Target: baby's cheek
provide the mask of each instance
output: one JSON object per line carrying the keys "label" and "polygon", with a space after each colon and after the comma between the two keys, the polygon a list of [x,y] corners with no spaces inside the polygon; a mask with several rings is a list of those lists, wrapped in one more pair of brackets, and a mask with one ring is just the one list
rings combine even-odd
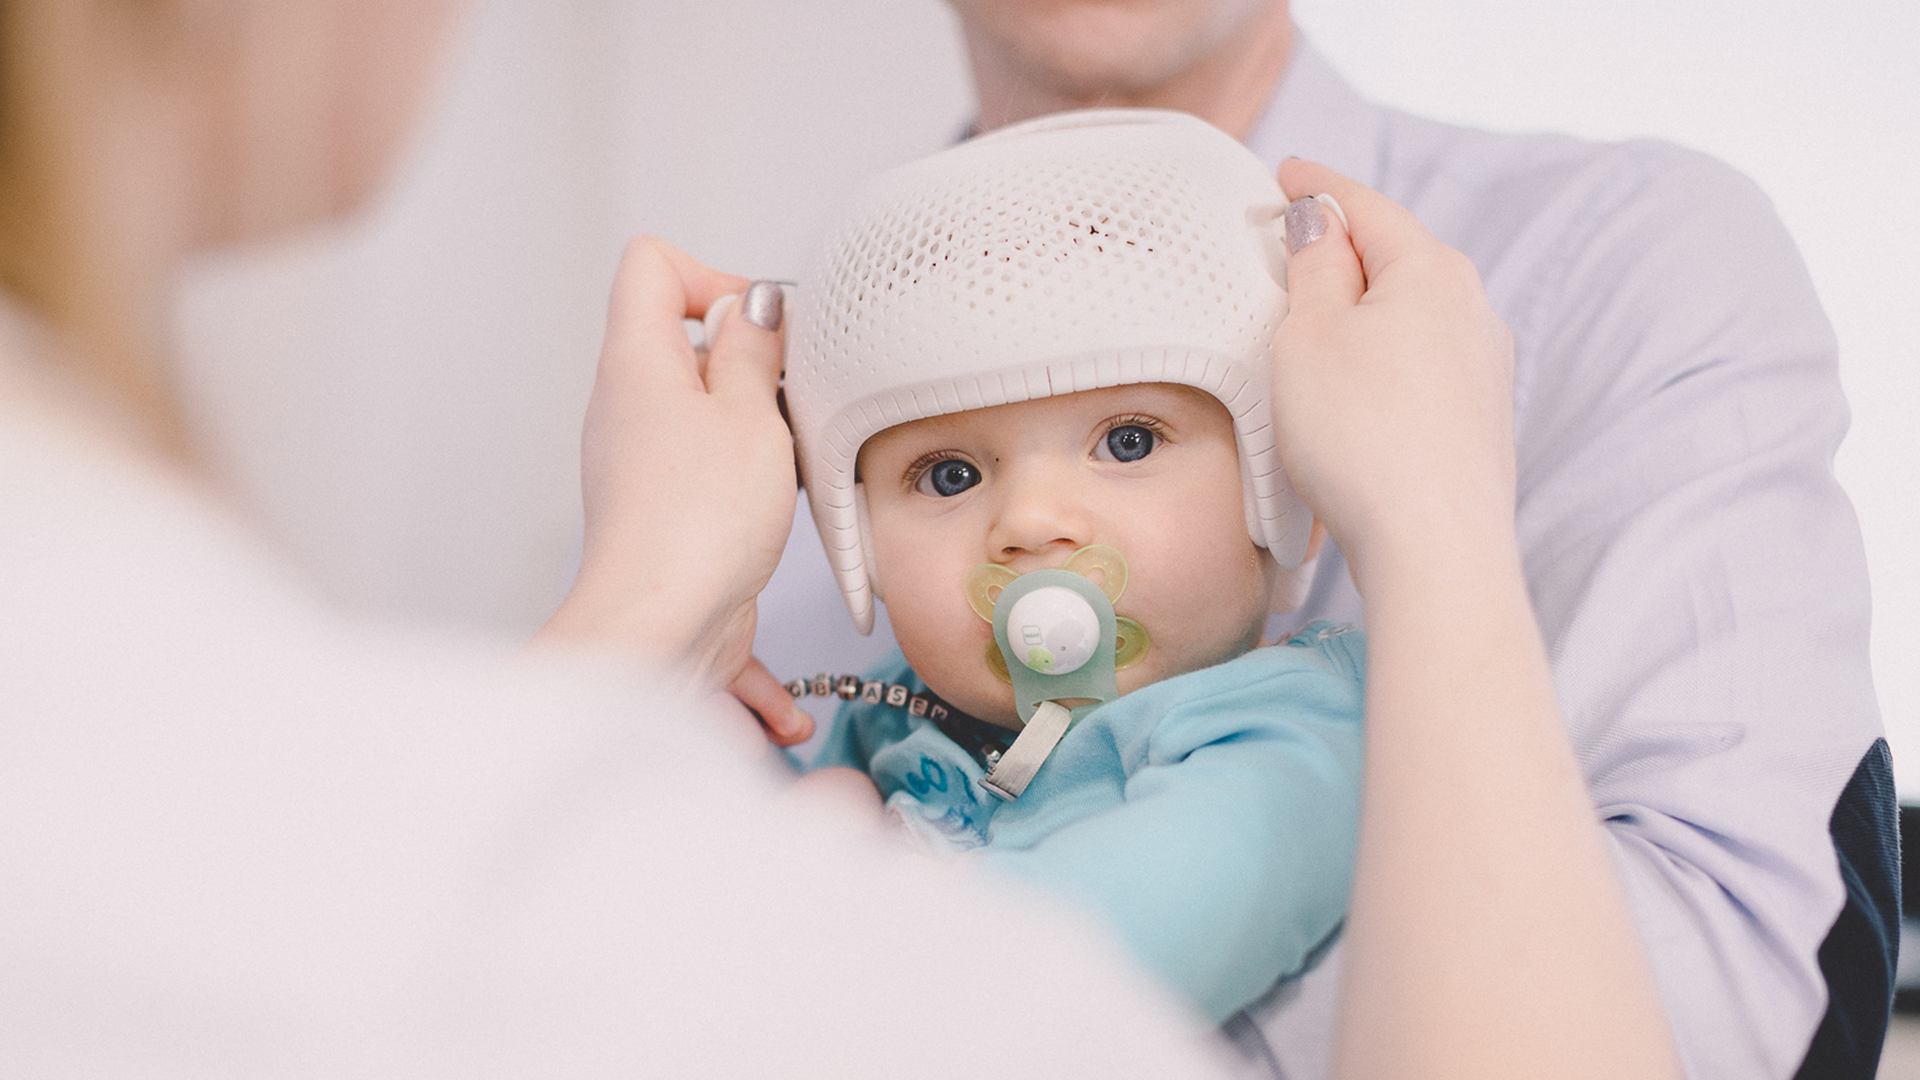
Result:
{"label": "baby's cheek", "polygon": [[1265,626],[1268,601],[1262,574],[1247,575],[1217,574],[1208,579],[1187,581],[1179,596],[1163,595],[1143,599],[1142,606],[1129,612],[1123,598],[1121,614],[1129,614],[1144,625],[1152,645],[1139,665],[1119,672],[1119,686],[1123,694],[1148,683],[1233,660],[1256,646]]}
{"label": "baby's cheek", "polygon": [[907,588],[896,597],[889,589],[888,614],[899,646],[916,673],[944,698],[950,696],[938,683],[951,681],[975,667],[984,667],[981,660],[985,646],[992,639],[990,626],[973,613],[955,587],[952,597],[941,596],[931,590]]}
{"label": "baby's cheek", "polygon": [[987,652],[992,646],[991,629],[975,617],[978,629],[967,628],[966,632],[922,637],[910,634],[898,635],[901,648],[911,667],[934,692],[962,711],[982,719],[1004,721],[1014,716],[1012,687],[994,675],[987,661]]}
{"label": "baby's cheek", "polygon": [[932,588],[924,581],[901,581],[888,584],[886,603],[890,622],[903,649],[914,660],[913,652],[929,657],[951,647],[955,639],[968,630],[967,621],[981,622],[965,605],[957,586],[943,590]]}

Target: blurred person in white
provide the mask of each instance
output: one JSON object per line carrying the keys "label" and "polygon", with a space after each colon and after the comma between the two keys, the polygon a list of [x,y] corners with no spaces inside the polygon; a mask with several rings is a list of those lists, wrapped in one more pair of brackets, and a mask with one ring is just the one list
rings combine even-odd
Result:
{"label": "blurred person in white", "polygon": [[[1062,108],[1127,105],[1187,109],[1247,142],[1296,198],[1330,190],[1350,213],[1364,266],[1322,240],[1293,255],[1294,309],[1277,343],[1275,409],[1287,468],[1334,538],[1296,621],[1363,622],[1371,640],[1365,806],[1346,947],[1229,1028],[1297,1080],[1329,1071],[1329,1049],[1342,1074],[1441,1075],[1424,1067],[1443,1046],[1468,1054],[1456,1076],[1643,1076],[1665,1052],[1691,1077],[1872,1076],[1888,1011],[1897,898],[1893,788],[1867,661],[1869,593],[1858,525],[1829,465],[1847,424],[1833,336],[1795,249],[1756,186],[1706,156],[1654,141],[1601,145],[1553,135],[1495,135],[1423,120],[1362,101],[1291,24],[1285,0],[952,0],[972,63],[981,131]],[[1503,399],[1503,507],[1464,497],[1404,446],[1425,446],[1437,468],[1467,451],[1440,404],[1456,337],[1443,307],[1428,338],[1403,338],[1407,356],[1361,345],[1384,328],[1380,303],[1411,279],[1474,279],[1512,336],[1511,412]],[[1448,250],[1375,238],[1394,213],[1359,185],[1402,205]],[[1660,1034],[1627,1024],[1646,965],[1657,990]],[[822,610],[765,612],[768,634],[837,616]],[[1342,323],[1316,301],[1357,303]]]}
{"label": "blurred person in white", "polygon": [[[808,1076],[975,1075],[974,1047],[1045,1075],[1213,1075],[1208,1037],[1087,934],[1028,899],[902,862],[780,806],[709,716],[668,685],[723,681],[751,636],[753,598],[771,571],[794,508],[792,451],[772,395],[780,350],[776,288],[750,289],[705,356],[695,357],[680,322],[748,283],[706,269],[656,241],[634,244],[616,282],[584,460],[589,482],[589,559],[565,607],[534,650],[404,636],[346,620],[320,602],[194,464],[153,329],[171,267],[190,249],[342,212],[375,187],[422,85],[451,3],[358,0],[292,5],[241,0],[5,0],[0,7],[0,613],[0,1073],[9,1076]],[[986,942],[1007,993],[1047,1007],[1007,1009],[987,1030],[937,996],[898,993],[902,973],[955,973],[975,964]],[[711,439],[744,448],[724,474],[698,460]]]}

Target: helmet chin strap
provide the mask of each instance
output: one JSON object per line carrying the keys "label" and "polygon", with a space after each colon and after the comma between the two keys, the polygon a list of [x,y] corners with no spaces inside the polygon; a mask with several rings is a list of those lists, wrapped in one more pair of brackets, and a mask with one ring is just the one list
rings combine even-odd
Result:
{"label": "helmet chin strap", "polygon": [[997,563],[976,567],[966,578],[966,593],[975,611],[992,622],[995,640],[989,658],[997,673],[1003,667],[1014,689],[1016,710],[1025,727],[980,784],[1007,801],[1019,797],[1074,722],[1098,706],[1119,696],[1115,671],[1138,661],[1148,649],[1147,633],[1136,621],[1116,617],[1113,606],[1126,585],[1126,563],[1118,551],[1106,546],[1092,546],[1076,552],[1063,568],[1039,570],[1020,575]]}

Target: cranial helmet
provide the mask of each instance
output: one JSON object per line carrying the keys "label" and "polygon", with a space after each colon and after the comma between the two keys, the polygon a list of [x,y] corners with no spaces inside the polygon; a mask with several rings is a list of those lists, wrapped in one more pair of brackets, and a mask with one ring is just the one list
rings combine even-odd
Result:
{"label": "cranial helmet", "polygon": [[1191,115],[1161,110],[1103,109],[1058,114],[1010,126],[883,174],[860,190],[799,291],[786,370],[786,392],[804,484],[833,569],[859,631],[870,632],[878,585],[855,458],[867,437],[888,427],[932,416],[1117,385],[1160,382],[1191,385],[1220,399],[1234,420],[1250,536],[1286,568],[1298,566],[1308,546],[1311,515],[1292,493],[1275,450],[1269,402],[1271,340],[1286,310],[1282,191],[1263,165],[1230,137]]}

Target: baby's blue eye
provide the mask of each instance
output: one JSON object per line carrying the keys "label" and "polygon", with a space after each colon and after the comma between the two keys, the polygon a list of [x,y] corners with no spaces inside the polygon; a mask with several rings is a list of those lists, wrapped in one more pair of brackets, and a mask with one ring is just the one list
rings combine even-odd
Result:
{"label": "baby's blue eye", "polygon": [[1139,425],[1122,425],[1108,432],[1105,439],[1106,448],[1114,460],[1120,462],[1132,462],[1140,460],[1153,451],[1156,436],[1148,429]]}
{"label": "baby's blue eye", "polygon": [[947,459],[936,463],[924,471],[915,485],[917,490],[924,494],[941,497],[955,496],[980,483],[981,475],[978,469],[963,460]]}

